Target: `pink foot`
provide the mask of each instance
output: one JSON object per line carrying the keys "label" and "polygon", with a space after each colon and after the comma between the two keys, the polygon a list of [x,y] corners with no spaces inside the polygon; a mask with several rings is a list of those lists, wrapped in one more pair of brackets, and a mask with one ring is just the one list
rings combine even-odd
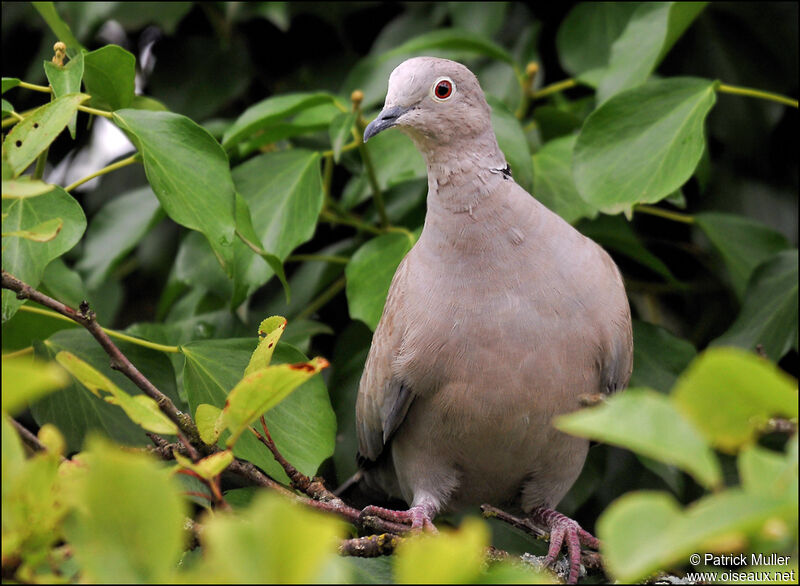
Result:
{"label": "pink foot", "polygon": [[577,522],[551,509],[540,507],[531,512],[531,516],[534,521],[550,528],[550,544],[545,563],[550,566],[555,562],[565,540],[567,545],[569,565],[568,583],[573,584],[577,583],[581,562],[581,545],[595,549],[599,549],[600,543],[594,536],[581,528]]}
{"label": "pink foot", "polygon": [[395,523],[411,525],[411,531],[428,531],[432,533],[439,533],[432,521],[431,516],[423,505],[419,505],[412,507],[405,511],[397,511],[371,505],[363,508],[359,516],[360,519],[367,516],[373,516]]}

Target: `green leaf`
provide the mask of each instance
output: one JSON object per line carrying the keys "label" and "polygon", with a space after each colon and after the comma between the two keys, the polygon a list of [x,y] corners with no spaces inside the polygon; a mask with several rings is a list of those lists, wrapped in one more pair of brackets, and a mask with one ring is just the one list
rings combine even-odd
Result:
{"label": "green leaf", "polygon": [[712,348],[702,353],[679,379],[671,395],[676,405],[716,448],[728,452],[733,452],[754,440],[758,432],[772,416],[798,417],[797,382],[773,364],[751,353],[733,348]]}
{"label": "green leaf", "polygon": [[597,215],[597,210],[581,198],[574,183],[572,169],[572,155],[577,135],[572,135],[555,139],[548,142],[532,156],[533,166],[533,194],[539,201],[571,224],[584,217],[592,218]]}
{"label": "green leaf", "polygon": [[694,215],[697,224],[708,237],[721,254],[730,274],[734,289],[738,297],[742,299],[749,279],[756,267],[790,245],[785,236],[752,219],[736,215],[716,212],[707,212]]}
{"label": "green leaf", "polygon": [[194,472],[204,479],[211,481],[222,473],[232,462],[234,458],[233,453],[229,450],[224,450],[203,458],[196,462],[193,462],[176,451],[173,452],[176,462],[183,468],[190,470]]}
{"label": "green leaf", "polygon": [[251,357],[247,367],[244,372],[245,376],[269,366],[275,346],[286,328],[287,320],[282,316],[271,316],[262,321],[258,329],[259,342]]}
{"label": "green leaf", "polygon": [[780,252],[772,258],[761,265],[754,271],[744,295],[743,306],[735,322],[721,337],[713,341],[711,345],[731,345],[753,350],[759,343],[768,357],[775,361],[779,360],[794,346],[796,349],[798,326],[798,250],[794,249]]}
{"label": "green leaf", "polygon": [[159,202],[150,188],[146,186],[121,195],[104,205],[92,219],[83,242],[82,254],[75,267],[86,277],[87,286],[91,289],[95,288],[108,278],[113,269],[141,242],[163,215]]}
{"label": "green leaf", "polygon": [[55,186],[44,182],[40,180],[35,180],[28,176],[23,176],[16,179],[2,180],[2,199],[8,199],[34,197],[47,193],[53,190]]}
{"label": "green leaf", "polygon": [[56,39],[63,42],[67,45],[67,51],[69,55],[73,55],[77,51],[85,49],[73,34],[70,28],[59,15],[53,2],[32,2],[32,4],[42,17],[55,35]]}
{"label": "green leaf", "polygon": [[184,517],[187,513],[185,502],[180,494],[180,485],[160,463],[144,455],[121,450],[117,447],[94,439],[85,455],[89,463],[72,480],[73,484],[69,492],[73,513],[67,520],[64,528],[66,538],[86,580],[100,582],[171,582],[184,545]]}
{"label": "green leaf", "polygon": [[341,157],[342,147],[352,139],[352,133],[357,117],[357,112],[352,111],[350,112],[343,112],[337,115],[332,121],[329,128],[329,134],[333,152],[334,161],[338,163]]}
{"label": "green leaf", "polygon": [[6,91],[18,86],[20,84],[20,80],[18,78],[14,78],[2,77],[2,91],[3,95]]}
{"label": "green leaf", "polygon": [[[333,453],[336,430],[336,421],[322,377],[313,377],[292,393],[283,401],[264,415],[271,435],[282,454],[302,473],[313,476],[322,462]],[[229,339],[192,342],[181,347],[186,358],[183,375],[184,387],[193,414],[202,402],[223,408],[229,392],[240,380],[255,347],[255,339]],[[267,449],[249,432],[241,437],[234,448],[234,454],[255,464],[273,478],[288,484],[288,478]],[[280,344],[275,348],[272,363],[295,363],[307,360],[299,351],[285,344]]]}
{"label": "green leaf", "polygon": [[2,114],[4,119],[7,114],[10,115],[13,111],[14,113],[14,108],[12,104],[6,100],[2,98]]}
{"label": "green leaf", "polygon": [[[254,228],[249,206],[243,196],[237,192],[235,197],[237,234],[242,243],[265,260],[267,264],[278,277],[284,289],[287,304],[291,296],[291,291],[285,275],[282,259],[275,254],[265,251],[261,244],[261,239]],[[269,278],[269,273],[256,265],[250,265],[250,272],[246,273],[250,282],[266,282]],[[263,272],[264,276],[254,278],[250,277],[251,274],[256,275]],[[248,256],[244,256],[247,265],[253,260]],[[242,254],[237,247],[238,258],[242,258]],[[234,302],[238,300],[238,296],[234,295]],[[241,269],[237,274],[241,274]]]}
{"label": "green leaf", "polygon": [[790,500],[797,500],[798,482],[797,439],[796,434],[790,441],[790,446],[785,455],[761,447],[756,444],[745,448],[740,453],[738,459],[738,468],[743,489],[748,493]]}
{"label": "green leaf", "polygon": [[637,203],[656,202],[671,194],[691,177],[705,149],[704,120],[717,98],[714,89],[715,82],[696,78],[669,78],[626,91],[609,100],[588,117],[576,142],[573,158],[575,182],[579,192],[586,201],[607,213],[617,213]]}
{"label": "green leaf", "polygon": [[493,37],[502,27],[509,6],[509,2],[448,2],[447,7],[455,28],[471,31],[487,39]]}
{"label": "green leaf", "polygon": [[12,128],[3,141],[3,161],[9,165],[14,177],[19,176],[55,139],[69,122],[76,111],[78,106],[90,97],[85,94],[67,94],[39,108]]}
{"label": "green leaf", "polygon": [[188,228],[201,232],[205,235],[223,267],[230,274],[232,270],[235,223],[234,214],[234,189],[227,158],[224,151],[208,132],[186,117],[173,113],[128,109],[113,113],[113,121],[129,135],[142,156],[148,180],[165,211],[176,222]]}
{"label": "green leaf", "polygon": [[602,214],[591,221],[581,222],[578,226],[579,231],[603,246],[613,250],[629,258],[659,274],[671,283],[678,283],[669,268],[657,257],[644,247],[628,221],[622,216],[610,216]]}
{"label": "green leaf", "polygon": [[346,267],[346,293],[351,319],[359,319],[366,323],[372,330],[376,328],[381,316],[392,279],[399,264],[415,243],[408,235],[397,233],[388,233],[373,239],[361,246],[351,258]]}
{"label": "green leaf", "polygon": [[325,103],[300,111],[290,120],[281,120],[270,124],[268,128],[256,132],[252,137],[236,144],[234,150],[238,159],[244,159],[255,151],[263,152],[270,149],[264,147],[291,137],[307,134],[320,133],[328,130],[334,118],[343,112],[330,103]]}
{"label": "green leaf", "polygon": [[298,93],[270,97],[249,107],[225,132],[222,143],[226,150],[232,149],[235,145],[258,132],[263,131],[283,119],[306,109],[333,101],[334,97],[328,93]]}
{"label": "green leaf", "polygon": [[330,575],[342,561],[337,554],[337,545],[346,530],[343,522],[334,516],[296,505],[269,491],[261,491],[250,506],[237,514],[216,514],[205,523],[202,539],[203,562],[195,571],[189,574],[191,582],[219,582],[295,584],[329,582],[346,583],[346,576],[339,574],[336,578]]}
{"label": "green leaf", "polygon": [[395,555],[396,559],[394,566],[396,584],[446,583],[474,583],[479,576],[484,562],[484,549],[489,545],[490,533],[488,526],[485,522],[475,519],[466,519],[456,531],[443,531],[438,535],[419,535],[403,541],[398,547]]}
{"label": "green leaf", "polygon": [[[81,84],[84,72],[84,60],[82,52],[78,52],[66,65],[60,67],[49,61],[44,61],[44,69],[49,83],[53,90],[53,95],[58,98],[71,93],[79,93],[81,89]],[[68,129],[72,138],[76,138],[76,133],[77,113],[74,113],[68,125]]]}
{"label": "green leaf", "polygon": [[[17,199],[2,199],[3,229],[10,232],[28,230],[40,225],[44,222],[58,218],[63,222],[62,228],[56,237],[46,243],[15,237],[3,237],[2,268],[24,282],[33,287],[38,285],[45,269],[50,262],[72,248],[80,239],[86,227],[86,220],[81,207],[73,198],[59,187],[55,187],[48,193],[36,197]],[[2,291],[2,317],[4,322],[11,318],[23,302],[7,289]]]}
{"label": "green leaf", "polygon": [[519,121],[506,105],[491,96],[487,96],[487,100],[492,109],[492,124],[497,137],[498,145],[503,152],[511,168],[513,179],[527,191],[531,193],[533,186],[533,168],[530,150],[525,133]]}
{"label": "green leaf", "polygon": [[18,230],[2,233],[2,238],[11,237],[17,237],[38,242],[47,242],[51,241],[58,235],[62,228],[64,221],[60,218],[52,218],[25,230]]}
{"label": "green leaf", "polygon": [[451,28],[432,31],[418,36],[383,54],[383,58],[390,56],[412,53],[433,49],[452,50],[467,52],[486,56],[513,65],[514,61],[511,55],[504,49],[486,38],[477,35],[470,31]]}
{"label": "green leaf", "polygon": [[629,385],[633,387],[649,387],[667,394],[672,388],[678,377],[695,357],[697,353],[693,345],[689,342],[673,335],[663,328],[640,320],[633,320],[634,356],[634,366]]}
{"label": "green leaf", "polygon": [[469,31],[452,28],[430,31],[413,38],[390,50],[364,58],[352,69],[343,84],[342,93],[348,95],[354,90],[359,89],[365,94],[361,107],[368,108],[381,102],[385,94],[388,77],[394,67],[412,55],[451,52],[481,55],[513,65],[514,61],[512,57],[506,50],[489,40]]}
{"label": "green leaf", "polygon": [[[68,351],[59,351],[54,358],[63,367],[85,387],[96,396],[122,408],[130,419],[148,431],[160,434],[177,435],[177,426],[161,412],[155,400],[145,395],[130,396],[89,364]],[[101,395],[107,392],[111,397]]]}
{"label": "green leaf", "polygon": [[637,3],[625,2],[582,2],[574,7],[560,25],[556,38],[556,45],[560,62],[565,71],[576,76],[592,70],[605,68],[608,64],[612,45],[624,30],[637,7]]}
{"label": "green leaf", "polygon": [[31,355],[23,355],[10,358],[3,356],[2,363],[2,412],[15,415],[27,405],[41,397],[65,387],[69,382],[69,378],[63,370],[53,363],[40,360]]}
{"label": "green leaf", "polygon": [[728,551],[731,543],[742,543],[749,536],[757,536],[768,522],[783,518],[789,520],[797,517],[797,501],[791,502],[750,494],[737,489],[729,489],[723,492],[701,499],[683,511],[675,500],[667,493],[655,492],[632,492],[618,499],[607,508],[598,520],[597,533],[602,545],[605,566],[616,581],[633,583],[639,582],[657,570],[685,564],[692,553],[703,552]]}
{"label": "green leaf", "polygon": [[91,94],[92,98],[90,103],[92,107],[114,111],[129,107],[133,101],[134,95],[136,60],[131,53],[116,45],[107,45],[84,55],[84,81],[87,93]]}
{"label": "green leaf", "polygon": [[226,440],[229,447],[233,446],[244,431],[262,415],[277,405],[300,385],[329,365],[324,358],[315,358],[308,362],[293,364],[282,364],[263,368],[245,376],[230,392],[223,411],[223,418],[232,435]]}
{"label": "green leaf", "polygon": [[224,423],[221,416],[222,410],[212,405],[203,403],[198,406],[195,415],[195,420],[201,440],[210,446],[216,444],[224,428]]}
{"label": "green leaf", "polygon": [[[558,417],[553,424],[560,430],[581,437],[601,441],[632,450],[637,453],[680,468],[692,475],[699,483],[708,488],[720,487],[722,479],[719,463],[709,445],[700,433],[681,414],[666,395],[647,389],[630,389],[612,397],[605,404]],[[618,425],[623,420],[626,425]]]}
{"label": "green leaf", "polygon": [[645,82],[677,40],[705,7],[706,2],[660,2],[656,3],[642,3],[634,10],[625,29],[612,46],[608,66],[598,84],[597,93],[598,100],[601,104],[620,92],[637,86]]}
{"label": "green leaf", "polygon": [[[416,178],[423,178],[427,176],[426,166],[421,155],[414,145],[410,138],[395,130],[390,132],[383,132],[372,138],[364,146],[367,150],[371,159],[379,187],[384,191],[394,186]],[[345,208],[349,209],[366,200],[373,194],[366,172],[354,177],[347,185],[342,195],[342,204]]]}
{"label": "green leaf", "polygon": [[[91,394],[81,383],[73,381],[63,392],[52,394],[39,400],[31,405],[32,414],[38,424],[52,423],[63,432],[70,452],[79,450],[90,433],[102,433],[116,442],[126,445],[152,445],[141,427],[132,421],[121,408]],[[71,352],[133,398],[141,395],[141,390],[122,374],[110,368],[109,357],[90,334],[82,329],[59,330],[43,344],[36,343],[37,354],[53,357],[61,351]],[[178,396],[173,369],[169,360],[163,353],[117,339],[116,344],[144,376],[181,408],[183,404]],[[141,410],[141,405],[133,405],[130,409]]]}

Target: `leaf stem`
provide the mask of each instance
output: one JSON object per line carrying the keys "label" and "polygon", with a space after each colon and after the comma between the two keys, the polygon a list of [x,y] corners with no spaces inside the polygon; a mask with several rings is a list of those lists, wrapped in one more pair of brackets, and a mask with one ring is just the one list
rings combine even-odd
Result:
{"label": "leaf stem", "polygon": [[309,317],[326,304],[344,288],[346,283],[346,277],[343,275],[333,283],[318,297],[309,304],[304,310],[297,314],[295,318],[298,321]]}
{"label": "leaf stem", "polygon": [[17,121],[15,122],[20,122],[24,120],[24,117],[20,115],[20,114],[13,110],[12,110],[8,113]]}
{"label": "leaf stem", "polygon": [[695,221],[694,217],[688,214],[666,210],[653,206],[642,204],[636,204],[634,207],[634,211],[660,217],[682,223],[689,224],[693,224]]}
{"label": "leaf stem", "polygon": [[64,188],[65,191],[69,192],[81,185],[97,177],[132,164],[139,160],[139,154],[135,152],[135,154],[107,166],[79,180]]}
{"label": "leaf stem", "polygon": [[20,81],[19,86],[20,87],[27,89],[44,93],[52,93],[52,89],[48,86],[44,86],[35,84],[27,83],[29,82]]}
{"label": "leaf stem", "polygon": [[[179,353],[181,348],[174,346],[163,345],[151,342],[112,330],[105,328],[101,326],[102,331],[111,337],[130,342],[140,346],[167,353]],[[74,320],[61,314],[34,306],[30,305],[22,305],[18,310],[38,314],[75,324]]]}
{"label": "leaf stem", "polygon": [[346,216],[338,216],[328,211],[323,209],[319,217],[324,221],[336,224],[348,225],[361,230],[377,235],[383,234],[386,231],[366,223],[355,217],[350,215]]}
{"label": "leaf stem", "polygon": [[337,264],[347,264],[350,259],[344,256],[330,255],[306,254],[297,254],[295,255],[291,255],[285,260],[288,262],[296,262],[315,261],[332,263]]}
{"label": "leaf stem", "polygon": [[[342,147],[341,152],[347,152],[355,149],[360,147],[363,143],[362,139],[358,139],[353,141]],[[321,153],[323,157],[328,157],[333,155],[333,151],[331,148],[330,150],[322,151]]]}
{"label": "leaf stem", "polygon": [[34,350],[33,346],[29,346],[18,350],[2,354],[2,359],[17,358],[15,357],[31,354]]}
{"label": "leaf stem", "polygon": [[93,108],[86,106],[80,105],[76,108],[79,110],[87,113],[104,117],[110,119],[112,118],[112,113],[108,111]]}
{"label": "leaf stem", "polygon": [[532,99],[536,100],[547,96],[556,93],[575,87],[577,83],[574,79],[570,78],[570,79],[565,80],[551,84],[537,91],[532,93]]}
{"label": "leaf stem", "polygon": [[798,100],[792,99],[788,97],[778,94],[750,88],[742,87],[719,83],[716,88],[719,92],[756,98],[771,101],[798,108]]}

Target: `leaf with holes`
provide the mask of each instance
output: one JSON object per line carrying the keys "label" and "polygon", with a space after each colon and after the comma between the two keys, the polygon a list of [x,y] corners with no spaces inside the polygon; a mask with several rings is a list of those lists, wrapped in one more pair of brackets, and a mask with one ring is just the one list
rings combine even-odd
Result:
{"label": "leaf with holes", "polygon": [[76,93],[63,96],[37,109],[29,116],[14,126],[3,141],[3,156],[4,160],[11,170],[14,178],[19,176],[56,138],[67,125],[77,110],[78,106],[91,97],[85,94]]}

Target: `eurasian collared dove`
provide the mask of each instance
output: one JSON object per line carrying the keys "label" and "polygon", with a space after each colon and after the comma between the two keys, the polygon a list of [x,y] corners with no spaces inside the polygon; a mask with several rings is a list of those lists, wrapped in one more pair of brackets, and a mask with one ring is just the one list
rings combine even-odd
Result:
{"label": "eurasian collared dove", "polygon": [[426,160],[428,176],[427,216],[420,238],[396,270],[361,378],[357,403],[359,449],[365,483],[412,505],[407,512],[368,507],[364,513],[409,523],[415,528],[433,528],[432,519],[439,512],[485,503],[520,509],[551,529],[549,563],[555,560],[566,538],[570,560],[570,581],[577,581],[581,543],[597,548],[598,541],[572,520],[553,510],[580,474],[589,442],[557,431],[550,422],[554,416],[578,409],[580,395],[613,392],[626,387],[633,366],[630,310],[619,271],[606,252],[536,200],[512,179],[510,169],[497,143],[485,97],[475,76],[458,62],[422,56],[405,61],[391,73],[384,109],[365,129],[364,140],[395,126],[411,138]]}

